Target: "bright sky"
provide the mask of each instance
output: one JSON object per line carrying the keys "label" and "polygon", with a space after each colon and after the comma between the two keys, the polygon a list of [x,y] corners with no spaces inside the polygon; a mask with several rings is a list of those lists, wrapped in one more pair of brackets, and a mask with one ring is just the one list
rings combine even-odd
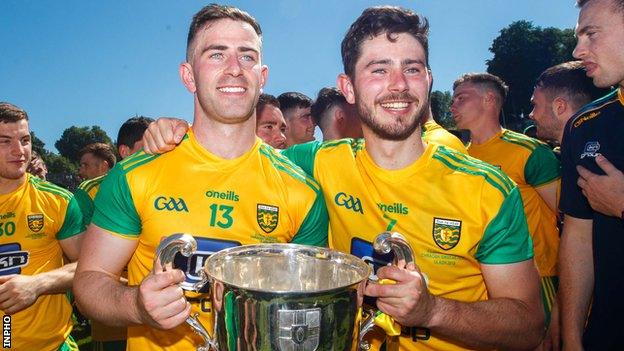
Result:
{"label": "bright sky", "polygon": [[[0,0],[0,100],[16,104],[28,112],[32,131],[45,142],[48,149],[56,152],[53,144],[67,127],[100,125],[114,141],[120,125],[128,118],[137,114],[152,117],[175,115],[192,121],[192,97],[184,88],[178,77],[178,66],[184,58],[187,31],[193,14],[209,2],[202,1],[126,0]],[[348,27],[366,7],[383,4],[397,5],[410,8],[428,17],[431,26],[430,45],[430,61],[435,80],[434,90],[449,90],[455,78],[465,72],[486,70],[485,61],[492,56],[488,49],[500,30],[517,20],[528,20],[541,27],[573,28],[579,13],[572,0],[439,0],[397,1],[386,3],[358,0],[323,0],[309,1],[289,0],[233,1],[229,3],[247,11],[259,21],[264,33],[264,63],[269,66],[269,79],[264,91],[276,95],[286,91],[300,91],[314,98],[321,87],[335,85],[335,77],[341,72],[340,43]]]}

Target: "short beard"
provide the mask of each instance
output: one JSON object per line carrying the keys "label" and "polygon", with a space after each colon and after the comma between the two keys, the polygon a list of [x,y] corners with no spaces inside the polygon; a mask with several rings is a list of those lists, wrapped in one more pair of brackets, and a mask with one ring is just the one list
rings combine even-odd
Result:
{"label": "short beard", "polygon": [[416,118],[409,124],[404,124],[400,123],[392,125],[384,125],[374,119],[373,115],[373,111],[368,109],[366,105],[362,104],[356,104],[358,113],[363,124],[367,126],[375,135],[384,140],[397,141],[401,141],[405,140],[413,134],[418,127],[425,123],[428,118],[428,100],[414,112]]}

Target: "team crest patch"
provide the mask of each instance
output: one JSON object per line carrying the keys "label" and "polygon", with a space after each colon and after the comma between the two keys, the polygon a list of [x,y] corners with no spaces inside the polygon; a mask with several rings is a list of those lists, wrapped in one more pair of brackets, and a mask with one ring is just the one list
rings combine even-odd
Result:
{"label": "team crest patch", "polygon": [[38,232],[43,228],[44,224],[44,218],[43,214],[32,214],[27,216],[27,221],[29,229],[33,231],[34,232]]}
{"label": "team crest patch", "polygon": [[268,205],[262,204],[257,204],[257,222],[262,230],[267,233],[273,232],[277,226],[279,218],[279,207],[275,206]]}
{"label": "team crest patch", "polygon": [[438,246],[444,250],[448,250],[451,249],[457,245],[460,239],[461,233],[461,221],[457,220],[438,218],[434,217],[433,226],[433,238],[435,242]]}

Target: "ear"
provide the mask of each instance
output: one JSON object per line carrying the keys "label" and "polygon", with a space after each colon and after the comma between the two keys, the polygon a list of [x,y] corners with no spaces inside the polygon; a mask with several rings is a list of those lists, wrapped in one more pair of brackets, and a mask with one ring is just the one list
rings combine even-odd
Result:
{"label": "ear", "polygon": [[264,88],[268,78],[268,70],[269,72],[268,66],[264,65],[261,68],[260,87],[261,89]]}
{"label": "ear", "polygon": [[354,92],[353,85],[350,78],[345,74],[339,74],[337,78],[337,87],[338,87],[345,97],[346,101],[350,104],[355,104],[355,96]]}
{"label": "ear", "polygon": [[180,63],[179,71],[180,77],[185,87],[186,87],[188,91],[194,94],[197,90],[194,78],[192,67],[189,62],[185,62],[181,64]]}
{"label": "ear", "polygon": [[118,148],[118,152],[121,158],[123,159],[129,156],[130,155],[129,150],[130,152],[130,148],[126,145],[120,145]]}
{"label": "ear", "polygon": [[561,97],[556,97],[551,103],[551,108],[553,113],[559,118],[566,113],[569,108],[570,107],[568,102],[565,98]]}

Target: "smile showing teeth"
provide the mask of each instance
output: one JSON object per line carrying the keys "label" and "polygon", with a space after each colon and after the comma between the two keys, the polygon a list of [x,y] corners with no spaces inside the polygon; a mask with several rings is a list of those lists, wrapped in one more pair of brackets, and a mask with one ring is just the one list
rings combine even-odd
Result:
{"label": "smile showing teeth", "polygon": [[241,87],[222,87],[217,89],[220,91],[226,93],[241,93],[245,91],[245,89]]}
{"label": "smile showing teeth", "polygon": [[383,103],[380,105],[384,108],[391,109],[403,109],[408,107],[408,103],[406,102],[392,102],[390,103]]}

